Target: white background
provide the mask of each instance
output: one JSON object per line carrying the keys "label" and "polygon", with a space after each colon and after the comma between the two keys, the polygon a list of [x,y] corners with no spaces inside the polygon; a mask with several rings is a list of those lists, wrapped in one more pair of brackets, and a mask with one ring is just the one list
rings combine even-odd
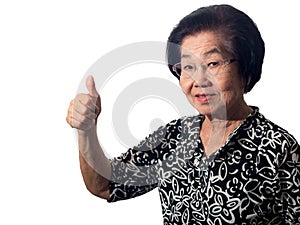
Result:
{"label": "white background", "polygon": [[[0,180],[0,224],[135,224],[162,224],[161,209],[157,190],[136,199],[110,204],[91,195],[86,190],[80,175],[77,148],[74,133],[65,121],[69,101],[75,96],[77,88],[83,76],[88,69],[98,58],[117,47],[139,41],[165,41],[173,27],[182,17],[201,6],[218,3],[229,3],[247,13],[258,25],[266,44],[266,54],[262,79],[247,97],[249,104],[259,106],[263,114],[292,133],[300,141],[299,118],[299,63],[298,54],[300,50],[298,32],[300,17],[295,1],[263,1],[259,0],[245,1],[195,1],[190,0],[180,1],[129,1],[57,1],[12,0],[0,2],[0,95],[1,101],[0,117],[1,135]],[[110,94],[102,97],[108,99]]]}

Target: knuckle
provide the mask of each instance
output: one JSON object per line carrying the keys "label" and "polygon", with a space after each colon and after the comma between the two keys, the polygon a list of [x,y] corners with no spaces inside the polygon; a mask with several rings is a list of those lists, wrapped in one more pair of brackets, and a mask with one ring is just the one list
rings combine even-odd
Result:
{"label": "knuckle", "polygon": [[86,107],[84,107],[82,111],[82,114],[85,116],[89,115],[89,109]]}
{"label": "knuckle", "polygon": [[69,117],[67,117],[66,120],[69,125],[73,128],[74,128],[74,126],[73,119]]}
{"label": "knuckle", "polygon": [[70,125],[69,117],[67,115],[66,120],[66,122]]}
{"label": "knuckle", "polygon": [[87,97],[87,95],[82,93],[78,93],[80,94],[77,94],[74,100],[75,102],[75,104],[80,102],[83,103],[86,101]]}
{"label": "knuckle", "polygon": [[78,93],[75,98],[75,99],[82,98],[82,96],[86,95],[82,93]]}
{"label": "knuckle", "polygon": [[71,114],[73,111],[74,106],[72,105],[70,105],[68,109],[68,114]]}

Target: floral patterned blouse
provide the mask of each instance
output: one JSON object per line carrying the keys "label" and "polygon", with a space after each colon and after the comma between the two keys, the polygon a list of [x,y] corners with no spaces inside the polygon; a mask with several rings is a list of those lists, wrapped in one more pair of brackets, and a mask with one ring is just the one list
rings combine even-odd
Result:
{"label": "floral patterned blouse", "polygon": [[286,131],[264,117],[257,108],[253,106],[253,112],[245,119],[241,125],[232,132],[223,146],[207,158],[204,154],[203,147],[199,134],[204,119],[202,115],[181,118],[173,121],[165,126],[160,128],[135,147],[130,149],[119,157],[111,160],[113,173],[110,183],[110,202],[132,198],[144,194],[157,187],[160,195],[164,225],[187,224],[207,224],[211,225],[238,224],[300,224],[300,148],[294,137]]}

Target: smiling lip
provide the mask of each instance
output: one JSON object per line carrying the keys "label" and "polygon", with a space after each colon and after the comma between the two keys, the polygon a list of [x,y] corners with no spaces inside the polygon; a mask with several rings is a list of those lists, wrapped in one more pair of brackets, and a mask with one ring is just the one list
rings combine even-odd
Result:
{"label": "smiling lip", "polygon": [[196,94],[195,96],[197,101],[201,103],[208,103],[210,99],[215,95],[213,94]]}

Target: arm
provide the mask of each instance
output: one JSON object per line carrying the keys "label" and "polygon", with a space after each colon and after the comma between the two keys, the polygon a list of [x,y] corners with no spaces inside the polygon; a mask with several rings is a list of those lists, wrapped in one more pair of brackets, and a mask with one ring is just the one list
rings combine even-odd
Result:
{"label": "arm", "polygon": [[89,92],[88,94],[78,94],[71,102],[68,110],[67,121],[71,127],[78,129],[78,136],[80,167],[85,184],[87,188],[92,194],[105,199],[109,199],[109,179],[111,175],[111,170],[110,163],[103,152],[99,143],[96,130],[96,122],[101,110],[100,96],[96,90],[93,77],[88,77],[86,81],[86,85]]}
{"label": "arm", "polygon": [[[87,78],[87,87],[90,94],[80,94],[71,102],[68,113],[67,122],[74,128],[78,128],[78,139],[80,154],[80,166],[83,178],[87,188],[91,193],[99,197],[106,199],[110,202],[132,198],[141,195],[150,191],[156,187],[158,182],[157,171],[158,164],[161,147],[166,134],[165,128],[160,128],[137,146],[118,157],[111,160],[107,159],[99,143],[96,130],[96,120],[101,110],[100,97],[95,88],[94,82],[93,78]],[[167,144],[164,148],[167,148]]]}
{"label": "arm", "polygon": [[96,126],[87,131],[78,131],[79,154],[80,166],[81,172],[86,186],[89,191],[96,196],[108,200],[110,195],[109,190],[109,179],[111,176],[111,167],[109,161],[104,154],[98,141],[96,130]]}

